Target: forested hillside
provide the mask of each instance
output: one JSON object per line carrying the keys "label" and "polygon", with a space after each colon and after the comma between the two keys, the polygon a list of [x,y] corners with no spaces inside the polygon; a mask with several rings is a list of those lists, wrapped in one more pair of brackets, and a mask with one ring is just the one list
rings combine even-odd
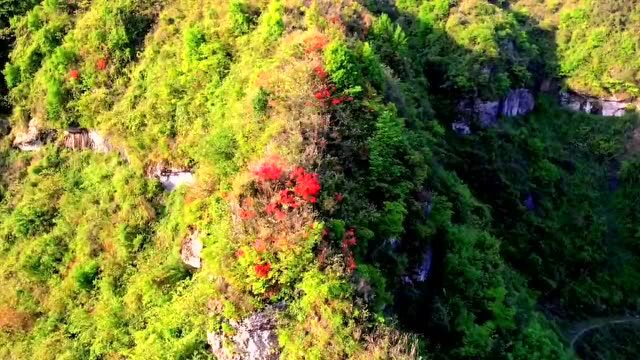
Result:
{"label": "forested hillside", "polygon": [[0,359],[600,359],[634,359],[640,327],[640,121],[636,113],[640,89],[640,6],[631,0],[395,0],[3,0],[0,14],[2,112],[0,129]]}

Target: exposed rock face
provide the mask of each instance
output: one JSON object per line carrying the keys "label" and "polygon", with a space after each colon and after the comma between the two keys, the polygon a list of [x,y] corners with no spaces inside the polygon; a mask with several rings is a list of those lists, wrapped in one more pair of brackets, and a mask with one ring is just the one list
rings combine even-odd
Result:
{"label": "exposed rock face", "polygon": [[470,125],[467,123],[463,121],[459,121],[452,123],[452,128],[458,135],[465,136],[470,135],[471,133]]}
{"label": "exposed rock face", "polygon": [[188,169],[170,168],[167,167],[162,164],[155,165],[147,170],[147,176],[157,178],[160,182],[165,190],[172,191],[182,185],[191,185],[195,182],[195,178],[192,172]]}
{"label": "exposed rock face", "polygon": [[181,257],[184,263],[196,269],[200,268],[202,263],[201,258],[201,253],[203,248],[203,244],[200,239],[200,235],[199,231],[195,230],[190,233],[188,237],[183,240],[181,248]]}
{"label": "exposed rock face", "polygon": [[416,272],[415,279],[418,282],[423,282],[427,280],[429,276],[431,268],[433,257],[433,251],[430,245],[426,250],[423,255],[423,260]]}
{"label": "exposed rock face", "polygon": [[52,140],[55,135],[55,133],[51,131],[46,131],[39,128],[36,120],[32,119],[29,123],[28,128],[26,132],[20,132],[16,133],[14,138],[13,145],[23,151],[37,151],[41,149],[46,143]]}
{"label": "exposed rock face", "polygon": [[495,101],[483,102],[479,100],[476,100],[475,109],[480,125],[485,128],[493,126],[497,122],[498,116],[500,112],[500,101]]}
{"label": "exposed rock face", "polygon": [[625,115],[628,109],[637,107],[636,105],[628,101],[613,99],[601,99],[590,97],[568,92],[560,92],[560,104],[565,107],[573,111],[612,117],[619,117]]}
{"label": "exposed rock face", "polygon": [[95,131],[90,131],[86,129],[76,128],[72,128],[65,131],[64,138],[64,146],[73,150],[83,150],[87,149],[102,153],[108,153],[111,149],[111,145],[99,134]]}
{"label": "exposed rock face", "polygon": [[237,334],[230,339],[235,349],[228,349],[223,346],[224,342],[224,335],[216,333],[207,332],[207,339],[213,353],[218,360],[275,360],[279,359],[280,350],[277,335],[277,313],[279,309],[276,307],[269,307],[263,311],[255,313],[238,324],[232,324]]}
{"label": "exposed rock face", "polygon": [[501,112],[503,116],[508,117],[514,117],[523,115],[527,114],[533,110],[535,105],[535,100],[533,94],[529,90],[525,89],[516,89],[509,92],[506,98],[502,101],[501,108]]}
{"label": "exposed rock face", "polygon": [[453,130],[462,135],[469,135],[471,132],[469,125],[472,121],[476,121],[482,128],[488,128],[496,125],[500,116],[509,117],[521,116],[527,114],[533,110],[535,105],[535,100],[533,95],[528,89],[516,89],[509,91],[508,95],[503,99],[498,101],[483,101],[479,99],[471,100],[467,100],[460,102],[457,109],[459,118],[452,126]]}

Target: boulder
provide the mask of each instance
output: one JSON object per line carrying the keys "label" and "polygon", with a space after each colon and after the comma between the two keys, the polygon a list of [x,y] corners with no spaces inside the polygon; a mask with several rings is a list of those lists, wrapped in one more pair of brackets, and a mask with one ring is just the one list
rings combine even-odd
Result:
{"label": "boulder", "polygon": [[491,101],[485,101],[478,99],[466,99],[459,102],[456,110],[458,118],[452,125],[452,129],[460,135],[467,135],[471,134],[470,124],[475,121],[481,128],[488,128],[496,125],[500,116],[507,117],[521,116],[527,114],[533,110],[535,105],[535,99],[532,93],[527,89],[516,89],[510,91],[504,99]]}
{"label": "boulder", "polygon": [[148,168],[146,172],[147,177],[153,177],[159,180],[165,190],[170,191],[170,192],[183,185],[189,186],[195,183],[195,177],[191,171],[187,169],[175,168],[170,168],[162,164],[157,164]]}
{"label": "boulder", "polygon": [[45,144],[53,139],[56,134],[51,131],[47,131],[40,129],[36,120],[32,119],[29,123],[28,127],[26,132],[17,132],[13,141],[13,145],[23,151],[37,151],[41,149]]}
{"label": "boulder", "polygon": [[636,105],[628,101],[619,100],[618,98],[606,99],[601,99],[563,91],[560,94],[560,104],[564,107],[572,111],[605,116],[610,117],[620,117],[626,114],[628,107],[636,107]]}
{"label": "boulder", "polygon": [[452,122],[452,127],[453,131],[457,133],[458,135],[465,136],[471,135],[471,131],[470,126],[469,124],[463,121],[457,121],[453,123]]}
{"label": "boulder", "polygon": [[514,117],[523,115],[527,114],[533,110],[535,105],[535,100],[533,94],[529,90],[525,89],[518,89],[514,90],[510,90],[506,98],[502,101],[501,112],[503,116],[508,117]]}
{"label": "boulder", "polygon": [[110,143],[102,136],[97,132],[92,130],[93,131],[89,131],[89,138],[91,139],[92,145],[92,149],[97,152],[103,153],[107,153],[111,151],[112,147]]}
{"label": "boulder", "polygon": [[202,264],[201,257],[201,253],[203,248],[203,244],[200,238],[200,234],[198,230],[194,230],[182,242],[180,255],[183,262],[187,265],[198,270]]}
{"label": "boulder", "polygon": [[[253,314],[239,323],[233,323],[231,324],[235,331],[235,335],[230,339],[225,339],[224,335],[219,333],[207,332],[207,343],[211,346],[211,350],[218,360],[275,360],[279,359],[280,351],[277,334],[277,316],[282,307],[271,306],[264,310]],[[232,345],[233,349],[229,349],[224,346],[225,340]]]}
{"label": "boulder", "polygon": [[99,134],[95,131],[91,131],[81,128],[68,128],[64,134],[64,146],[72,150],[86,150],[86,149],[102,153],[107,153],[112,150],[110,144]]}
{"label": "boulder", "polygon": [[498,117],[500,113],[500,101],[493,101],[483,102],[479,100],[476,100],[475,109],[479,123],[484,128],[495,126],[498,120]]}
{"label": "boulder", "polygon": [[612,117],[618,117],[622,116],[626,114],[627,107],[631,104],[627,102],[617,101],[603,101],[601,106],[602,110],[602,115]]}

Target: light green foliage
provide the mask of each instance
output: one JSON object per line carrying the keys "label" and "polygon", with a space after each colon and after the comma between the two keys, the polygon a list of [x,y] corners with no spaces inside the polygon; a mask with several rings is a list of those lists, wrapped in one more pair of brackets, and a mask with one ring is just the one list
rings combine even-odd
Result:
{"label": "light green foliage", "polygon": [[638,17],[640,8],[635,1],[607,1],[583,2],[578,6],[561,8],[560,17],[558,24],[558,49],[561,73],[568,77],[568,85],[578,91],[599,96],[626,92],[636,96],[640,95],[639,81],[637,74],[640,67],[638,60],[638,46],[636,34],[639,28]]}
{"label": "light green foliage", "polygon": [[[463,0],[334,1],[110,0],[74,1],[45,0],[38,4],[9,2],[8,10],[0,10],[0,26],[6,29],[8,14],[16,41],[4,71],[13,107],[13,135],[0,139],[0,279],[0,351],[0,359],[211,359],[207,331],[233,338],[236,324],[256,312],[280,303],[277,330],[283,359],[571,359],[561,335],[562,322],[543,318],[577,318],[633,311],[640,293],[637,145],[632,135],[639,123],[633,115],[607,122],[596,116],[566,113],[549,99],[539,98],[535,113],[462,137],[449,131],[461,98],[497,99],[513,88],[537,86],[544,79],[567,75],[570,88],[635,93],[636,8],[628,2],[559,2]],[[99,131],[114,148],[109,155],[63,148],[62,133],[72,125]],[[11,148],[13,138],[32,119],[59,135],[39,152],[25,153]],[[157,164],[194,171],[195,183],[167,193],[150,174]],[[287,174],[299,166],[319,177],[321,191],[311,199],[300,196],[315,180],[302,181]],[[201,266],[196,270],[183,263],[187,243],[202,241]],[[257,173],[264,162],[283,169],[279,179],[262,179]],[[626,61],[631,71],[617,67]]]}
{"label": "light green foliage", "polygon": [[329,44],[325,50],[324,58],[325,60],[325,66],[330,75],[332,80],[337,87],[342,90],[346,90],[359,85],[361,77],[356,61],[356,57],[352,50],[344,43],[339,41],[336,41]]}

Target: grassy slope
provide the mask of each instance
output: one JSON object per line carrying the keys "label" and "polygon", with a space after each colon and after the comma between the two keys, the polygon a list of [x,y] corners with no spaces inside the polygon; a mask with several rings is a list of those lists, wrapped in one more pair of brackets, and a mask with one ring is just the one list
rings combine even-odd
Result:
{"label": "grassy slope", "polygon": [[[269,304],[284,300],[291,304],[279,329],[284,358],[369,358],[413,358],[391,325],[423,333],[423,355],[438,358],[560,358],[568,356],[552,326],[535,310],[536,296],[549,288],[547,274],[512,271],[531,239],[519,235],[546,218],[525,214],[519,197],[534,186],[542,193],[556,190],[560,171],[541,153],[566,141],[549,135],[560,115],[552,110],[537,114],[543,121],[506,134],[517,144],[497,153],[539,158],[526,183],[490,157],[488,167],[505,176],[509,189],[505,200],[525,219],[513,225],[499,226],[502,205],[482,196],[485,190],[451,158],[471,159],[467,147],[447,138],[434,116],[448,117],[428,103],[427,77],[438,100],[457,92],[495,97],[510,87],[525,86],[554,66],[538,62],[537,53],[548,50],[532,19],[481,1],[465,1],[449,13],[449,1],[399,1],[394,17],[404,30],[373,5],[322,1],[307,7],[296,1],[86,1],[68,4],[49,0],[16,22],[17,45],[6,73],[15,107],[12,120],[17,129],[34,117],[44,126],[61,129],[72,124],[98,129],[128,153],[129,165],[114,155],[105,156],[57,150],[52,146],[33,156],[4,150],[1,219],[0,286],[15,290],[0,294],[0,310],[5,315],[0,340],[0,355],[15,358],[207,358],[206,330],[231,333],[229,323]],[[277,163],[287,171],[297,165],[320,174],[322,190],[317,202],[288,211],[285,221],[276,221],[263,207],[284,184],[257,182],[252,170],[265,161]],[[143,176],[145,167],[160,161],[196,169],[196,186],[167,195]],[[604,130],[603,140],[594,141],[573,180],[581,186],[560,199],[569,203],[583,196],[602,165],[591,156],[620,146],[618,135]],[[430,282],[410,290],[398,280],[420,263],[426,245],[431,245],[439,258]],[[179,260],[180,242],[194,227],[202,233],[204,268],[189,272]],[[557,228],[566,212],[549,210],[558,220],[550,224],[554,242],[547,252],[567,248]],[[350,272],[349,253],[342,244],[349,228],[355,228],[357,244],[353,249],[357,270]],[[500,47],[506,40],[515,43],[517,56],[505,56]],[[268,262],[273,267],[266,279],[259,276],[254,265]],[[327,87],[338,102],[318,100],[317,92]],[[471,148],[492,145],[483,138],[469,140]],[[555,206],[552,193],[543,199],[545,211]],[[389,239],[400,239],[400,249],[392,251]],[[254,218],[246,215],[248,205],[259,214]],[[496,63],[487,78],[482,67]],[[425,213],[425,196],[434,209]],[[261,241],[270,238],[266,252]]]}

